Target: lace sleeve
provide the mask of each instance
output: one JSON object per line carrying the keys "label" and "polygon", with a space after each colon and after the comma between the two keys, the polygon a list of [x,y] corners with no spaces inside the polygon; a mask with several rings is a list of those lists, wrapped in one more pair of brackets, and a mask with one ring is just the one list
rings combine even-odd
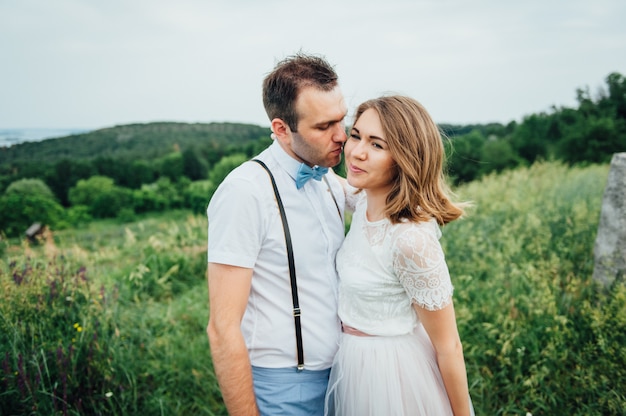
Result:
{"label": "lace sleeve", "polygon": [[400,281],[410,298],[419,306],[431,311],[442,309],[452,301],[453,286],[452,286],[444,254],[438,239],[440,232],[434,222],[416,224],[412,223],[401,228],[392,250],[393,267]]}

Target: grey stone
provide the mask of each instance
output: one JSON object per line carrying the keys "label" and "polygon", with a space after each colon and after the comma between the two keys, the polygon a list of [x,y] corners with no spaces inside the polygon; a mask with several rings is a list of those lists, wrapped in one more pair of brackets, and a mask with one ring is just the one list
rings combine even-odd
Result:
{"label": "grey stone", "polygon": [[599,225],[594,249],[595,263],[593,278],[608,286],[612,284],[619,276],[626,276],[626,153],[615,153],[612,158],[606,187],[604,192]]}

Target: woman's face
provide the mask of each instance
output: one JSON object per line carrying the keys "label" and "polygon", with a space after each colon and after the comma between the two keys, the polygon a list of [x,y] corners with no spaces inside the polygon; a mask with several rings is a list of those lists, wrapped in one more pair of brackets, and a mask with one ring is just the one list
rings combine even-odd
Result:
{"label": "woman's face", "polygon": [[366,189],[370,195],[376,193],[388,194],[391,189],[396,172],[395,163],[390,153],[388,143],[384,135],[379,115],[376,110],[370,108],[363,112],[354,125],[344,146],[344,150],[348,183],[357,188]]}

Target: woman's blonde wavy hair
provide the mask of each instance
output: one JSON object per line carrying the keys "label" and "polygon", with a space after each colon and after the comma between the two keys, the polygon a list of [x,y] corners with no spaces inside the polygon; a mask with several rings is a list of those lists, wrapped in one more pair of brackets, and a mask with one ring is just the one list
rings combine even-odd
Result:
{"label": "woman's blonde wavy hair", "polygon": [[386,141],[395,164],[396,174],[392,188],[387,198],[384,214],[393,223],[398,223],[405,219],[416,222],[427,221],[434,217],[440,226],[446,224],[462,216],[467,203],[456,203],[451,200],[452,193],[446,183],[444,172],[445,154],[443,142],[443,135],[426,110],[419,102],[409,97],[395,95],[381,97],[364,102],[356,110],[354,124],[367,109],[373,109],[378,113]]}

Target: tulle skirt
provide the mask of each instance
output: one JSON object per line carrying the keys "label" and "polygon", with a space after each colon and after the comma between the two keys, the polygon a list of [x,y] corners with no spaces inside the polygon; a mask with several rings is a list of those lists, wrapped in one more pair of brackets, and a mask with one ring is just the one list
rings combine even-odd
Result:
{"label": "tulle skirt", "polygon": [[435,352],[428,336],[422,326],[418,325],[414,333],[400,336],[357,336],[344,333],[332,367],[326,399],[325,414],[331,416],[400,416],[411,415],[438,416],[453,415],[436,359]]}

